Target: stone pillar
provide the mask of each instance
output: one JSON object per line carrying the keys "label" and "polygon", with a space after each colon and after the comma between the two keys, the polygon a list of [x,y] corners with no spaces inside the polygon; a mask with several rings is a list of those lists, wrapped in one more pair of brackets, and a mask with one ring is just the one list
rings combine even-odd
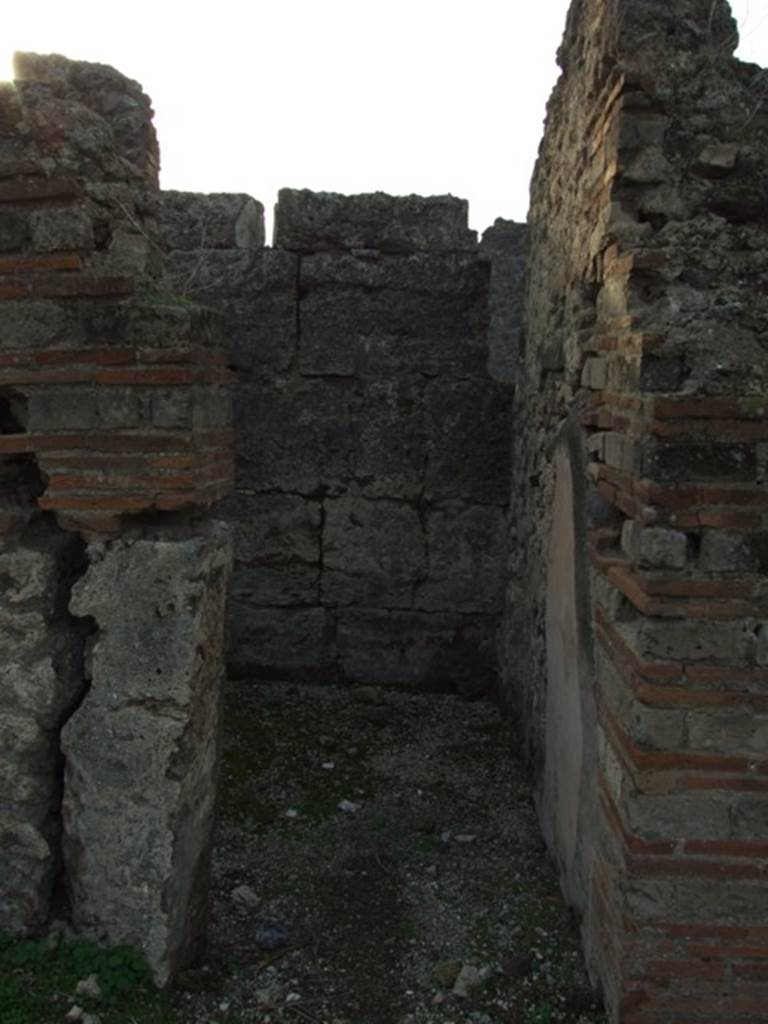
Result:
{"label": "stone pillar", "polygon": [[211,508],[231,487],[233,467],[228,371],[215,317],[179,294],[169,294],[162,273],[162,246],[152,237],[156,190],[157,150],[149,105],[139,86],[107,68],[27,55],[19,59],[16,88],[0,90],[0,219],[0,529],[4,586],[0,602],[0,777],[3,783],[0,810],[0,926],[23,935],[46,924],[52,890],[61,868],[76,929],[101,941],[132,944],[144,953],[162,985],[199,952],[204,938],[208,868],[216,773],[219,686],[223,675],[223,621],[229,562],[228,530],[214,521]]}
{"label": "stone pillar", "polygon": [[90,567],[74,588],[71,606],[76,615],[93,617],[96,628],[89,655],[89,688],[83,703],[62,732],[62,747],[66,760],[64,784],[64,858],[76,929],[113,944],[125,943],[143,949],[161,985],[201,950],[207,916],[207,888],[217,761],[218,697],[223,670],[223,624],[229,561],[228,531],[213,525],[191,537],[145,536],[93,544],[89,550]]}

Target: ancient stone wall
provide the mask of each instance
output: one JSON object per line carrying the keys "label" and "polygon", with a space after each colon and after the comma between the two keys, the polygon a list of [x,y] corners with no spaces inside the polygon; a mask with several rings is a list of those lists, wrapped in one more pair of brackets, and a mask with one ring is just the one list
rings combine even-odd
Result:
{"label": "ancient stone wall", "polygon": [[159,245],[151,237],[158,156],[149,104],[139,87],[109,68],[27,55],[17,58],[18,82],[0,90],[0,558],[3,586],[0,596],[0,821],[0,928],[19,934],[33,933],[46,923],[65,888],[73,925],[88,936],[142,948],[162,984],[199,951],[204,934],[218,728],[218,692],[223,669],[224,605],[230,555],[227,529],[211,520],[209,506],[230,489],[233,463],[226,361],[215,322],[207,311],[163,294]]}
{"label": "ancient stone wall", "polygon": [[765,865],[767,812],[765,605],[765,471],[768,308],[764,284],[768,246],[765,224],[768,124],[763,71],[733,60],[736,30],[725,3],[690,0],[673,5],[635,0],[581,0],[573,5],[559,58],[564,72],[553,96],[532,189],[525,345],[515,413],[513,586],[505,630],[506,692],[525,717],[545,834],[560,864],[564,890],[582,913],[587,957],[604,988],[611,1018],[622,1024],[697,1024],[763,1020],[768,1003]]}
{"label": "ancient stone wall", "polygon": [[[503,310],[514,307],[514,276],[497,272],[504,258],[520,279],[520,226],[498,225],[482,252],[466,223],[467,203],[448,197],[342,196],[284,189],[277,205],[275,247],[266,250],[247,197],[208,197],[169,193],[156,223],[168,253],[168,285],[221,311],[237,377],[237,491],[227,509],[236,531],[236,561],[230,605],[229,665],[236,674],[484,691],[496,681],[495,632],[503,598],[509,470],[509,362],[504,360]],[[497,267],[493,309],[488,311],[491,258]]]}

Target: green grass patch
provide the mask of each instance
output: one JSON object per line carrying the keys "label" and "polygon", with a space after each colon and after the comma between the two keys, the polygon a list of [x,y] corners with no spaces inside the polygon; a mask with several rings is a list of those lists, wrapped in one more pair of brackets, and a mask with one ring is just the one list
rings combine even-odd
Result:
{"label": "green grass patch", "polygon": [[[86,1011],[98,1014],[103,1024],[131,1024],[138,1019],[144,1024],[179,1024],[169,995],[155,988],[150,970],[142,956],[128,946],[102,948],[87,940],[58,941],[52,936],[46,939],[16,939],[0,934],[0,1020],[5,1024],[59,1024],[74,1003]],[[92,975],[96,977],[101,993],[98,999],[75,994],[76,984]]]}

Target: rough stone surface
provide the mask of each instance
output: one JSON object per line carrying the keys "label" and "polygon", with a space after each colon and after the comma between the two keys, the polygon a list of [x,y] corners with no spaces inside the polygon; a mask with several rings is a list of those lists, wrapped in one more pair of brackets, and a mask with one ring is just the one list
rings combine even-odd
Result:
{"label": "rough stone surface", "polygon": [[476,234],[467,228],[468,203],[450,196],[426,197],[417,196],[395,197],[381,193],[346,196],[333,193],[283,189],[279,192],[276,210],[274,243],[276,247],[304,252],[331,251],[346,249],[376,249],[384,252],[445,251],[473,250],[477,246]]}
{"label": "rough stone surface", "polygon": [[[238,433],[237,499],[224,510],[235,526],[236,554],[229,627],[229,666],[240,675],[362,681],[362,662],[349,651],[346,611],[361,610],[368,633],[379,625],[376,674],[402,686],[454,686],[475,670],[484,687],[493,684],[491,637],[503,603],[503,539],[509,484],[509,384],[489,377],[489,283],[497,250],[480,253],[466,227],[464,206],[459,200],[330,195],[287,191],[280,194],[275,250],[242,252],[231,248],[170,249],[167,284],[221,311],[238,383],[234,412]],[[417,632],[400,629],[396,613],[409,610],[434,613],[426,657]],[[516,318],[515,288],[500,284],[494,307],[496,318]],[[522,244],[513,231],[515,260]],[[466,630],[466,615],[477,617]]]}
{"label": "rough stone surface", "polygon": [[[759,887],[763,848],[745,840],[757,802],[753,772],[763,772],[764,674],[762,660],[764,487],[763,424],[768,366],[765,347],[768,302],[757,282],[768,251],[762,209],[768,148],[768,116],[751,94],[762,73],[730,57],[738,36],[727,3],[689,0],[676,4],[632,0],[583,0],[572,5],[559,58],[563,73],[554,91],[532,186],[523,332],[515,391],[509,582],[502,648],[506,700],[521,718],[537,779],[542,823],[568,898],[580,912],[589,968],[602,985],[610,1021],[738,1020],[766,1004],[766,981],[752,974],[735,937],[767,912]],[[750,800],[749,818],[737,819],[727,810],[731,801]],[[699,943],[705,937],[720,948],[716,965]],[[574,487],[564,498],[562,453]],[[742,979],[755,983],[746,1004]]]}
{"label": "rough stone surface", "polygon": [[40,522],[18,535],[2,540],[2,598],[0,602],[0,701],[3,711],[0,721],[0,849],[4,868],[0,877],[0,929],[11,934],[31,934],[44,925],[49,915],[51,894],[60,865],[61,756],[58,730],[80,701],[85,685],[82,669],[83,634],[70,619],[61,603],[61,588],[77,562],[79,548],[76,538],[48,530]]}
{"label": "rough stone surface", "polygon": [[264,212],[262,204],[247,195],[226,193],[204,194],[175,191],[163,191],[155,196],[152,210],[156,240],[164,249],[185,251],[194,250],[204,254],[209,250],[244,249],[261,249],[264,244]]}
{"label": "rough stone surface", "polygon": [[90,686],[83,702],[61,733],[66,763],[64,790],[64,856],[75,924],[79,931],[114,944],[127,943],[143,951],[161,985],[199,953],[205,930],[210,841],[217,766],[219,689],[221,680],[225,596],[229,563],[228,531],[216,525],[204,535],[182,538],[118,540],[89,549],[90,568],[74,588],[70,606],[75,615],[93,617],[97,631],[89,655]]}

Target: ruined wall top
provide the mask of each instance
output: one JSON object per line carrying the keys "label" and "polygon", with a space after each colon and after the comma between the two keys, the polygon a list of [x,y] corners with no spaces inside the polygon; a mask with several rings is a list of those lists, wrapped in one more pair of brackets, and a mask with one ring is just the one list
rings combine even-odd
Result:
{"label": "ruined wall top", "polygon": [[18,53],[14,59],[15,83],[0,86],[0,159],[4,162],[46,161],[57,174],[70,174],[86,179],[158,187],[159,149],[153,124],[151,104],[140,85],[106,65],[74,61],[61,56]]}
{"label": "ruined wall top", "polygon": [[478,248],[476,233],[467,227],[468,202],[451,196],[393,196],[381,193],[350,195],[305,190],[281,189],[275,213],[275,246],[299,252],[333,251],[359,249],[374,249],[388,253],[474,251]]}

